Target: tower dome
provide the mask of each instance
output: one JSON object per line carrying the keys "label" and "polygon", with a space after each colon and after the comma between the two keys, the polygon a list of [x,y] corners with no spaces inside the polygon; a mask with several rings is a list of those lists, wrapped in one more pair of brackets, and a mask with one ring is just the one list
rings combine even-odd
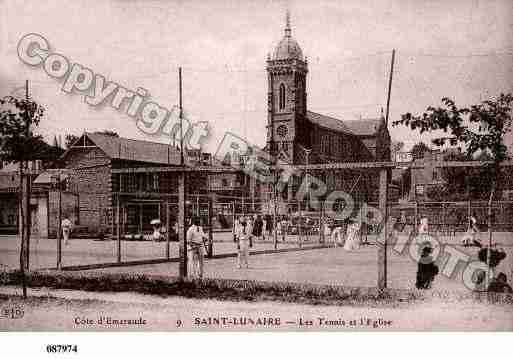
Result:
{"label": "tower dome", "polygon": [[304,60],[302,51],[299,45],[295,39],[291,36],[290,19],[290,15],[287,11],[286,17],[286,21],[285,34],[276,47],[273,53],[273,60],[282,60],[293,59]]}

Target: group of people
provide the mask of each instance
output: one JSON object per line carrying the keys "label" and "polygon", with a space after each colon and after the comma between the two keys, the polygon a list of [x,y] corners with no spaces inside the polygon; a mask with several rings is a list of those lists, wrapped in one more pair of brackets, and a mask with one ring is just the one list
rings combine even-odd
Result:
{"label": "group of people", "polygon": [[[470,216],[468,228],[462,239],[462,245],[465,247],[474,246],[479,248],[478,255],[478,260],[487,264],[493,271],[497,267],[502,260],[506,258],[505,250],[483,246],[478,236],[479,231],[475,216]],[[439,272],[439,269],[431,255],[434,249],[427,243],[421,243],[421,253],[418,265],[416,279],[416,287],[419,289],[430,289],[436,276]],[[487,283],[486,278],[486,273],[480,272],[477,278],[476,285],[476,289],[490,292],[513,293],[513,290],[508,283],[506,274],[501,272]],[[429,233],[429,226],[427,218],[421,218],[418,230],[418,234],[425,234]]]}
{"label": "group of people", "polygon": [[237,242],[237,237],[236,230],[241,223],[242,219],[243,221],[251,226],[251,238],[250,245],[252,248],[252,238],[260,239],[265,240],[270,237],[270,233],[272,233],[272,218],[268,218],[271,216],[263,216],[254,214],[256,215],[250,216],[252,215],[242,216],[235,220],[233,227],[233,238],[234,242]]}
{"label": "group of people", "polygon": [[360,234],[361,228],[361,223],[357,221],[348,221],[345,233],[344,232],[344,226],[335,226],[331,234],[331,240],[334,246],[338,246],[343,247],[347,251],[353,251],[359,249],[361,244],[361,238]]}

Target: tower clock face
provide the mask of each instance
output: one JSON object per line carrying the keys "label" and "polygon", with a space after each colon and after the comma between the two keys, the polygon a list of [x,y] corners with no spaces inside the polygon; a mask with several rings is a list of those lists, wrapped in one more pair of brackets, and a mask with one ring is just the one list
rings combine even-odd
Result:
{"label": "tower clock face", "polygon": [[284,137],[286,136],[288,132],[288,128],[284,125],[279,125],[277,129],[277,133],[280,137]]}

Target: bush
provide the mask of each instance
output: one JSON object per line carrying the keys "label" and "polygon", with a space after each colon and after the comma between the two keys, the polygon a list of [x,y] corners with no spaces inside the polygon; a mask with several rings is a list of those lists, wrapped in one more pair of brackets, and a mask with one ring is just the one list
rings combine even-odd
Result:
{"label": "bush", "polygon": [[[95,272],[67,272],[48,271],[44,272],[32,272],[27,275],[28,286],[103,292],[135,292],[154,295],[238,301],[278,301],[282,302],[318,305],[359,305],[370,306],[397,305],[401,303],[410,303],[425,299],[429,295],[436,296],[438,292],[430,292],[414,290],[396,290],[392,289],[382,290],[375,288],[361,288],[281,282],[268,282],[241,280],[215,279],[189,280],[182,280],[176,277],[148,276],[137,274],[119,274]],[[20,271],[5,271],[0,274],[0,285],[19,285],[21,281]],[[463,294],[443,293],[444,300],[459,300],[472,297],[472,292]],[[493,303],[513,303],[513,295],[497,295],[493,297]]]}

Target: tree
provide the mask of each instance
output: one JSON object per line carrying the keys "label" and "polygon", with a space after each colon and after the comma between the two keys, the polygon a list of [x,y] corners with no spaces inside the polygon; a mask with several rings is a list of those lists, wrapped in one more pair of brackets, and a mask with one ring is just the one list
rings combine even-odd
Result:
{"label": "tree", "polygon": [[412,156],[414,160],[423,158],[425,153],[431,151],[431,149],[423,142],[419,142],[413,146],[411,152],[412,152]]}
{"label": "tree", "polygon": [[24,171],[28,166],[28,161],[34,158],[34,146],[42,140],[41,136],[34,135],[31,128],[38,125],[44,113],[44,108],[28,97],[28,82],[27,84],[27,94],[26,98],[22,99],[10,96],[0,99],[0,159],[3,161],[19,163],[20,179],[20,200],[22,232],[20,251],[20,269],[22,277],[23,293],[25,299],[27,295],[25,271],[29,269],[30,227],[31,223],[30,214],[30,196],[31,192],[29,174],[24,175]]}
{"label": "tree", "polygon": [[103,130],[101,131],[97,131],[94,133],[101,134],[113,137],[119,137],[119,134],[118,136],[117,132],[109,130]]}
{"label": "tree", "polygon": [[68,149],[77,141],[78,141],[79,138],[80,137],[72,134],[66,134],[65,137],[65,145],[66,149]]}
{"label": "tree", "polygon": [[[504,137],[511,129],[513,120],[512,116],[513,94],[501,94],[497,97],[489,99],[469,108],[458,108],[454,101],[448,98],[442,98],[442,107],[429,107],[421,116],[415,116],[410,113],[403,114],[399,121],[394,121],[393,125],[403,125],[408,126],[413,130],[417,130],[421,133],[442,130],[445,134],[432,140],[434,145],[441,146],[448,144],[452,146],[463,145],[468,159],[486,152],[492,160],[484,169],[489,176],[490,189],[488,199],[488,228],[489,246],[492,246],[492,202],[498,189],[501,172],[500,163],[508,158],[507,147],[504,142]],[[488,257],[487,264],[491,263]]]}

